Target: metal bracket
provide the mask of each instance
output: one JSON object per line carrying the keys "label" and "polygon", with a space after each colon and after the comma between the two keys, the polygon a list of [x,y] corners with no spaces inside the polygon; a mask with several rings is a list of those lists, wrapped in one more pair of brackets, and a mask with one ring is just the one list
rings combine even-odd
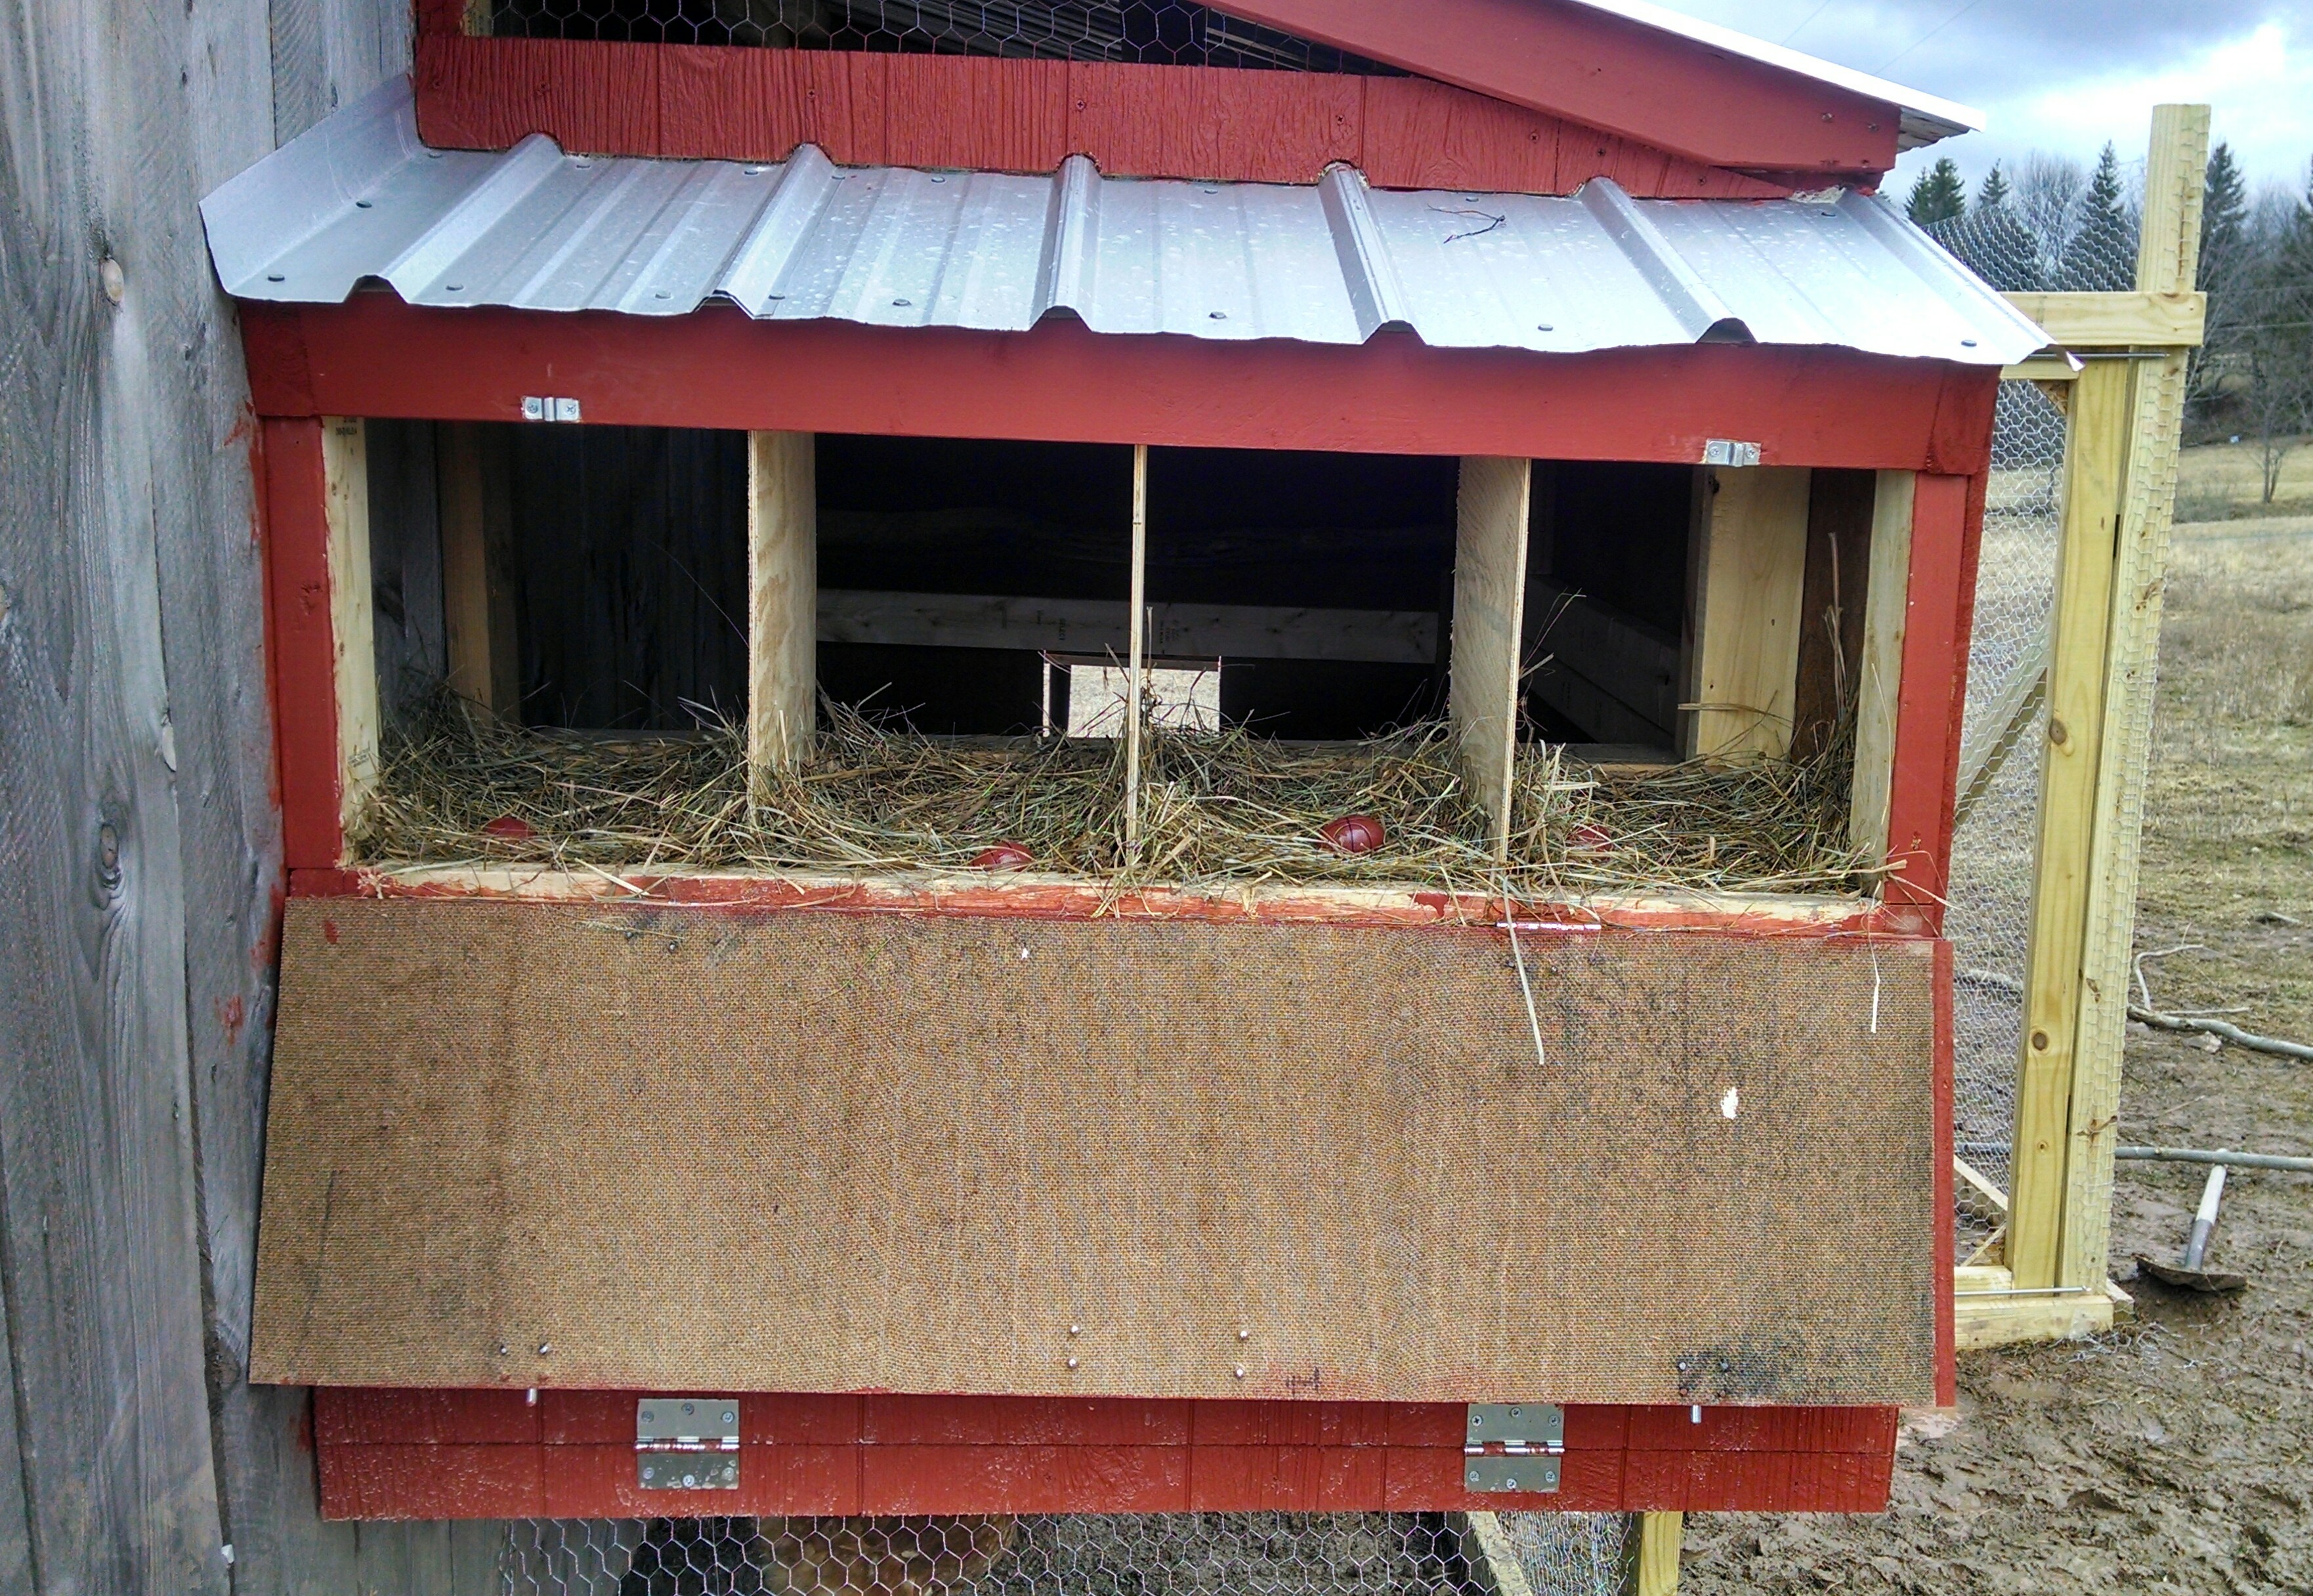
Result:
{"label": "metal bracket", "polygon": [[1761,463],[1761,445],[1755,442],[1733,440],[1711,439],[1706,441],[1702,464],[1708,466],[1737,467],[1755,467]]}
{"label": "metal bracket", "polygon": [[1564,1439],[1564,1410],[1556,1405],[1535,1403],[1470,1404],[1465,1412],[1464,1486],[1471,1493],[1552,1493],[1559,1489]]}
{"label": "metal bracket", "polygon": [[636,1441],[638,1487],[649,1490],[736,1489],[739,1477],[739,1413],[737,1398],[645,1398],[638,1401]]}
{"label": "metal bracket", "polygon": [[577,423],[582,419],[580,401],[576,398],[526,395],[523,399],[523,414],[525,421]]}

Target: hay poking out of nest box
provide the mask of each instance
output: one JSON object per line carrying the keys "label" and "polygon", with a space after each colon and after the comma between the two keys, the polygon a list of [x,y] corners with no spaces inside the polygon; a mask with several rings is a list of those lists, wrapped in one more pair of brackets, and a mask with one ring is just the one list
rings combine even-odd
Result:
{"label": "hay poking out of nest box", "polygon": [[[581,733],[511,726],[439,692],[406,712],[388,734],[381,780],[355,838],[359,859],[377,864],[509,864],[628,873],[677,870],[960,870],[1002,844],[1027,849],[1036,871],[1120,884],[1361,884],[1552,894],[1642,890],[1839,892],[1867,888],[1870,868],[1848,841],[1848,740],[1805,760],[1588,771],[1540,743],[1521,750],[1508,868],[1491,860],[1484,817],[1453,765],[1449,731],[1434,722],[1356,743],[1284,744],[1244,732],[1149,733],[1144,751],[1140,855],[1130,861],[1123,844],[1124,776],[1121,741],[931,738],[888,726],[831,705],[811,759],[749,796],[742,732],[717,722],[683,735]],[[1387,841],[1371,853],[1343,854],[1320,834],[1326,822],[1356,812],[1381,820]]]}

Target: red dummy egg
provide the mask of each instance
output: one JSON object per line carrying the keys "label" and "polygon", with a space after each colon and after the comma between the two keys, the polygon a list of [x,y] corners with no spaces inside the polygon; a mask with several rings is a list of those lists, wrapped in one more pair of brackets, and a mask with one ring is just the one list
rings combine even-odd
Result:
{"label": "red dummy egg", "polygon": [[1033,864],[1033,856],[1028,850],[1016,844],[1007,843],[989,847],[974,857],[972,863],[973,868],[995,871],[1007,871],[1025,869]]}
{"label": "red dummy egg", "polygon": [[1321,828],[1319,835],[1324,844],[1334,851],[1345,855],[1364,855],[1378,849],[1385,840],[1385,827],[1376,818],[1362,814],[1351,814],[1330,821]]}
{"label": "red dummy egg", "polygon": [[534,835],[532,827],[518,817],[512,815],[503,815],[488,821],[481,829],[484,835],[504,841],[514,842],[527,840]]}

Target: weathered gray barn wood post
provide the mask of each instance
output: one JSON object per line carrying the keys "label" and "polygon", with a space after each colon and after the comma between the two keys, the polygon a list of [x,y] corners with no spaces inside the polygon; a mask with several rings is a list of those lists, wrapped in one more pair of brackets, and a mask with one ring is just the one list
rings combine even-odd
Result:
{"label": "weathered gray barn wood post", "polygon": [[408,59],[409,10],[396,0],[224,0],[195,7],[36,0],[1,17],[0,323],[0,1345],[11,1386],[0,1407],[0,1592],[438,1592],[492,1587],[496,1526],[326,1526],[318,1520],[303,1393],[254,1391],[243,1382],[269,1020],[272,926],[281,888],[248,400],[233,308],[215,289],[196,208],[198,198]]}

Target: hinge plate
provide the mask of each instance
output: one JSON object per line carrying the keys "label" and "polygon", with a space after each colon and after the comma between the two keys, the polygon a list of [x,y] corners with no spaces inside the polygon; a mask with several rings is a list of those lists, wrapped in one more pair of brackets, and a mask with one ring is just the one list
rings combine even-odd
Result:
{"label": "hinge plate", "polygon": [[740,1452],[739,1407],[737,1398],[646,1398],[638,1400],[636,1441],[638,1487],[654,1490],[737,1488]]}
{"label": "hinge plate", "polygon": [[1563,1446],[1564,1418],[1562,1407],[1540,1403],[1484,1403],[1466,1407],[1465,1447],[1520,1446],[1539,1449],[1556,1449]]}
{"label": "hinge plate", "polygon": [[1560,1487],[1562,1458],[1556,1455],[1530,1452],[1526,1454],[1464,1455],[1464,1482],[1467,1491],[1482,1494],[1510,1493],[1555,1493]]}

